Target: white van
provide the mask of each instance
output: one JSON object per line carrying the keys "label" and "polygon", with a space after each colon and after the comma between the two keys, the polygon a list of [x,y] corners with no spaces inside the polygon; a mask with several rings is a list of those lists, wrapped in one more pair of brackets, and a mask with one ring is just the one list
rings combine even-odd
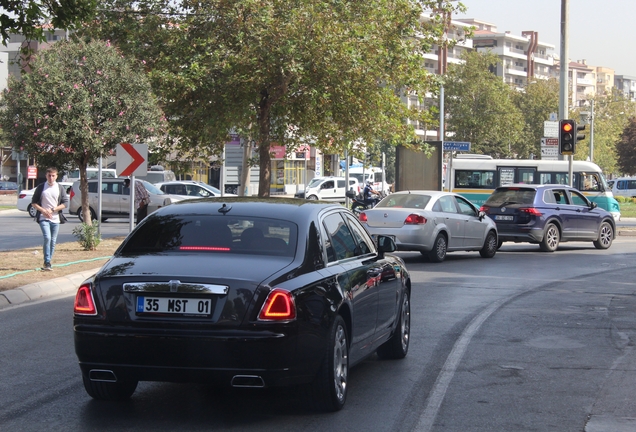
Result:
{"label": "white van", "polygon": [[636,177],[622,177],[614,180],[612,187],[612,192],[614,196],[636,197]]}
{"label": "white van", "polygon": [[[304,197],[310,200],[320,200],[340,202],[345,202],[346,198],[345,177],[314,177],[307,186]],[[360,193],[360,188],[357,179],[350,177],[349,180],[349,189],[355,190],[356,194]]]}
{"label": "white van", "polygon": [[149,182],[153,184],[160,183],[175,181],[176,177],[172,170],[164,170],[163,166],[159,165],[152,165],[146,175],[135,176],[137,179],[144,180]]}
{"label": "white van", "polygon": [[[371,181],[374,190],[388,194],[390,190],[391,185],[386,182],[386,179],[383,179],[384,175],[382,168],[376,167],[362,168],[364,167],[355,167],[353,168],[349,168],[349,176],[356,178],[361,187],[364,187],[367,181]],[[384,180],[384,186],[382,185]]]}
{"label": "white van", "polygon": [[[61,181],[68,182],[72,183],[80,179],[80,173],[79,168],[75,170],[71,171],[64,175]],[[86,169],[87,179],[92,179],[98,177],[99,168],[95,167],[87,167]],[[102,178],[117,178],[116,170],[112,169],[102,168]]]}

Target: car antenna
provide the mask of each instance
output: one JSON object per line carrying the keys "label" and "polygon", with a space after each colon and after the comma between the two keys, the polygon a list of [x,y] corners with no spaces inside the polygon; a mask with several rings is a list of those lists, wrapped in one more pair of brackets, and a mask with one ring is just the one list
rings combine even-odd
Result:
{"label": "car antenna", "polygon": [[224,203],[220,209],[217,211],[224,214],[224,215],[230,211],[232,207],[230,206],[226,206],[228,205]]}

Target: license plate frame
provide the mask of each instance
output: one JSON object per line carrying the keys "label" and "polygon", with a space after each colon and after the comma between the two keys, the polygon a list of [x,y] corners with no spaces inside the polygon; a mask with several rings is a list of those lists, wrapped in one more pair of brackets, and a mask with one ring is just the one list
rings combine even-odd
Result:
{"label": "license plate frame", "polygon": [[500,221],[510,221],[514,220],[514,216],[510,215],[496,215],[495,218],[495,220]]}
{"label": "license plate frame", "polygon": [[167,297],[166,297],[138,295],[136,298],[135,311],[137,315],[146,316],[169,316],[186,317],[209,318],[212,313],[213,303],[212,299],[206,298]]}

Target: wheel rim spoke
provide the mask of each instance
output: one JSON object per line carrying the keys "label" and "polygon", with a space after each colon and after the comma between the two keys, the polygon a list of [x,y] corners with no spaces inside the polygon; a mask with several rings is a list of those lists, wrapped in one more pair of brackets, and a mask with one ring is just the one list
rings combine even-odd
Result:
{"label": "wheel rim spoke", "polygon": [[345,329],[340,325],[336,332],[334,351],[334,382],[336,394],[338,399],[342,400],[346,391],[348,370],[348,358]]}

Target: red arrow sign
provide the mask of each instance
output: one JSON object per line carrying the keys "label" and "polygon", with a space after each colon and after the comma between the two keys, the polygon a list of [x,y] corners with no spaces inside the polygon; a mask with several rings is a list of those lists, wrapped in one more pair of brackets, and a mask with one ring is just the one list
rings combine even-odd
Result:
{"label": "red arrow sign", "polygon": [[126,143],[122,143],[121,148],[125,150],[133,159],[131,163],[118,175],[123,176],[130,176],[139,166],[145,162],[145,158],[135,150],[132,144]]}

